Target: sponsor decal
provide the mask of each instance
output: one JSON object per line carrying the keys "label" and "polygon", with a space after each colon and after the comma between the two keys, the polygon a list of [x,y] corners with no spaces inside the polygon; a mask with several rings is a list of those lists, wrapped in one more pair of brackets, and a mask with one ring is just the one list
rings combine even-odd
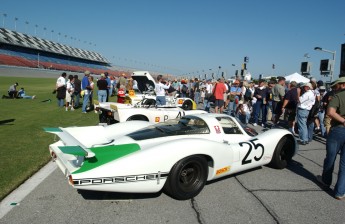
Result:
{"label": "sponsor decal", "polygon": [[183,99],[179,99],[178,102],[178,104],[183,104],[184,100]]}
{"label": "sponsor decal", "polygon": [[216,175],[221,175],[222,174],[230,171],[231,166],[226,166],[228,167],[224,167],[216,171]]}
{"label": "sponsor decal", "polygon": [[168,173],[163,172],[161,173],[141,174],[137,175],[123,176],[107,177],[91,178],[77,179],[73,179],[73,184],[76,186],[97,185],[104,184],[131,183],[129,182],[151,181],[154,180],[154,181],[158,181],[162,179],[166,179],[168,177]]}
{"label": "sponsor decal", "polygon": [[156,123],[160,122],[160,117],[155,117],[155,122],[158,122]]}
{"label": "sponsor decal", "polygon": [[214,126],[214,128],[217,134],[220,134],[221,132],[220,127],[218,126]]}
{"label": "sponsor decal", "polygon": [[135,95],[135,91],[133,90],[129,90],[128,93],[130,97],[134,97]]}

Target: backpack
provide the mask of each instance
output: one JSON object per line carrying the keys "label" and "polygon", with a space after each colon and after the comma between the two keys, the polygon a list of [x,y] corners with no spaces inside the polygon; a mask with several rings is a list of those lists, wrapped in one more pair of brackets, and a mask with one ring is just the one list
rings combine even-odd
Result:
{"label": "backpack", "polygon": [[187,86],[183,84],[181,90],[182,93],[187,93],[188,88],[187,87]]}
{"label": "backpack", "polygon": [[319,101],[317,97],[315,97],[315,102],[314,104],[309,112],[308,116],[308,120],[310,120],[316,117],[317,117],[317,115],[321,106],[321,102]]}
{"label": "backpack", "polygon": [[244,95],[244,100],[248,101],[251,100],[252,100],[252,93],[250,89],[248,88],[247,87]]}

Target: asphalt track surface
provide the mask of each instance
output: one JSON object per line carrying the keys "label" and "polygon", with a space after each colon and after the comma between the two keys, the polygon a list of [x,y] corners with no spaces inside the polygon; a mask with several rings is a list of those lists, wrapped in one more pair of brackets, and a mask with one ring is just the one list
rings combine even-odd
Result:
{"label": "asphalt track surface", "polygon": [[[191,200],[179,201],[173,199],[161,192],[154,194],[124,194],[104,192],[78,191],[69,186],[61,171],[57,168],[26,196],[20,203],[16,201],[8,202],[13,204],[13,208],[0,220],[0,224],[25,223],[201,223],[345,223],[345,201],[335,200],[331,189],[323,189],[316,182],[315,175],[320,174],[322,170],[322,166],[325,155],[325,139],[316,137],[314,141],[305,146],[300,146],[299,151],[287,169],[277,170],[265,166],[238,174],[230,176],[208,183],[200,194]],[[337,177],[339,161],[338,157],[334,173],[333,188]],[[262,131],[262,127],[255,127],[258,131]]]}

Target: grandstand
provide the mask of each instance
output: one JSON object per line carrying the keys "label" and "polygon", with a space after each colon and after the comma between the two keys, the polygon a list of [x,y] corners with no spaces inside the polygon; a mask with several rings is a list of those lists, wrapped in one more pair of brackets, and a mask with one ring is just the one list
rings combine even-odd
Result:
{"label": "grandstand", "polygon": [[106,71],[110,74],[118,76],[123,71],[113,70],[110,64],[105,57],[98,53],[77,48],[51,41],[9,30],[4,28],[0,28],[0,65],[18,66],[22,67],[37,68],[77,72],[81,72],[88,70],[95,74],[100,74]]}

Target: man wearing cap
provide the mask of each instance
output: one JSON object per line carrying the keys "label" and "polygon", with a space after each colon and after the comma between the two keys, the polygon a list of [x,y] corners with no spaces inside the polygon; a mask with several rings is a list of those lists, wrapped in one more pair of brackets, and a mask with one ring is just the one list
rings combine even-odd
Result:
{"label": "man wearing cap", "polygon": [[236,109],[236,101],[237,103],[239,102],[239,98],[242,92],[241,87],[239,87],[240,82],[238,81],[240,80],[235,80],[230,88],[229,95],[228,99],[229,101],[227,105],[228,105],[228,115],[231,115],[235,113]]}
{"label": "man wearing cap", "polygon": [[313,89],[311,83],[307,83],[302,86],[302,93],[300,88],[299,90],[298,88],[298,94],[299,96],[297,108],[297,120],[299,135],[300,140],[300,144],[305,145],[309,143],[308,138],[308,132],[307,121],[309,113],[311,109],[315,102],[315,96],[311,89]]}
{"label": "man wearing cap", "polygon": [[97,92],[98,97],[98,101],[101,102],[106,102],[107,98],[108,85],[105,74],[101,74],[101,78],[97,81],[98,93]]}
{"label": "man wearing cap", "polygon": [[328,187],[331,185],[332,181],[333,172],[336,159],[338,153],[340,153],[340,159],[338,177],[337,182],[334,189],[335,198],[339,200],[345,199],[345,137],[344,139],[345,133],[345,77],[341,77],[333,83],[332,87],[333,86],[338,84],[340,88],[329,103],[327,110],[327,114],[331,119],[331,129],[327,137],[326,148],[326,157],[324,161],[323,168],[322,176],[317,176],[317,180],[324,185]]}
{"label": "man wearing cap", "polygon": [[90,83],[89,81],[90,71],[85,71],[84,74],[84,76],[81,83],[81,88],[83,92],[84,90],[83,102],[82,109],[82,113],[88,113],[86,112],[86,108],[87,106],[89,101],[90,93],[89,88],[90,90]]}
{"label": "man wearing cap", "polygon": [[18,90],[17,92],[16,88],[18,85],[17,81],[16,83],[15,83],[9,87],[8,92],[9,97],[12,98],[16,98],[17,96]]}
{"label": "man wearing cap", "polygon": [[204,106],[204,110],[208,112],[209,112],[210,108],[210,104],[209,100],[208,100],[210,96],[212,93],[213,86],[212,85],[212,80],[210,79],[208,79],[206,84],[205,87],[205,93]]}

